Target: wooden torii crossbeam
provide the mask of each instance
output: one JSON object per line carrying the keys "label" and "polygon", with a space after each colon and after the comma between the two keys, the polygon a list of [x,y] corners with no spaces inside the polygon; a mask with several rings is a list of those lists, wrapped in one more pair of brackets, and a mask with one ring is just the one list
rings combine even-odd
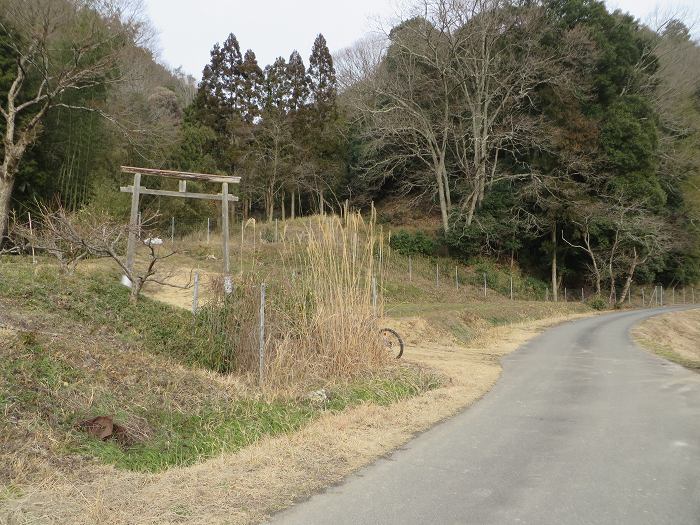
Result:
{"label": "wooden torii crossbeam", "polygon": [[[189,198],[209,200],[217,200],[222,202],[222,226],[223,270],[226,277],[230,274],[229,258],[229,203],[238,201],[238,197],[229,194],[228,183],[240,183],[241,178],[237,176],[226,176],[136,167],[122,166],[120,171],[134,175],[133,186],[122,186],[119,191],[132,194],[130,222],[130,230],[127,248],[127,267],[131,271],[133,267],[137,240],[136,235],[138,219],[140,195],[153,195],[171,197]],[[141,186],[141,175],[147,175],[178,179],[179,183],[179,191],[172,191],[151,189]],[[196,181],[220,183],[223,187],[220,194],[209,194],[188,192],[186,188],[187,181]]]}

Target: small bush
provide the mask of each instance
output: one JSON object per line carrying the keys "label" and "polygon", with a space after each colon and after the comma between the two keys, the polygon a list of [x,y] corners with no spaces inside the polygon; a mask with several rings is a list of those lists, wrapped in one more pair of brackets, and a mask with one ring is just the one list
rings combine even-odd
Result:
{"label": "small bush", "polygon": [[436,248],[436,242],[428,236],[425,232],[419,230],[414,233],[407,232],[402,230],[392,236],[390,240],[390,247],[402,255],[413,255],[417,254],[429,256],[434,255]]}
{"label": "small bush", "polygon": [[599,296],[595,296],[587,301],[588,306],[596,310],[604,310],[608,309],[609,305],[608,301]]}

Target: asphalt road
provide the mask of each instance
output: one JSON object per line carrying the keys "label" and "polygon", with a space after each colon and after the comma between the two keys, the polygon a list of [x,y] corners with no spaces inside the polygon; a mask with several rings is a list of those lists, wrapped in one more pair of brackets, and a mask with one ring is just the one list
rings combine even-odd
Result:
{"label": "asphalt road", "polygon": [[644,352],[632,343],[627,332],[633,324],[662,310],[647,310],[612,314],[569,323],[551,329],[504,359],[504,372],[498,383],[482,400],[455,417],[418,436],[400,450],[353,475],[342,484],[317,495],[274,517],[273,524],[530,524],[534,525],[601,524],[621,525],[668,524],[675,525],[700,524],[700,375]]}

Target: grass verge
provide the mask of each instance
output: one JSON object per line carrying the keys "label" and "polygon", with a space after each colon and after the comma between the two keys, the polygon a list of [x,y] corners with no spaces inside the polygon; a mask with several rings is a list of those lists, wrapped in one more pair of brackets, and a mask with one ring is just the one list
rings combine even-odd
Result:
{"label": "grass verge", "polygon": [[632,330],[632,334],[637,343],[648,350],[664,358],[677,363],[689,369],[700,372],[700,315],[700,309],[678,312],[672,312],[650,318],[640,323]]}

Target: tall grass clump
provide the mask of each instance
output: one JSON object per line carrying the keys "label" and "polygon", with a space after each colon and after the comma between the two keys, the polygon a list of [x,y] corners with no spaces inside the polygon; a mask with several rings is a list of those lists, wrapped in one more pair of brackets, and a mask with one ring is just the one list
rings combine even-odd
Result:
{"label": "tall grass clump", "polygon": [[381,311],[381,300],[377,298],[376,311],[373,302],[373,277],[380,281],[380,265],[375,256],[376,246],[381,245],[373,220],[367,222],[358,214],[346,214],[344,218],[333,216],[320,216],[309,222],[304,231],[294,236],[283,236],[280,265],[267,271],[275,273],[274,278],[260,270],[241,275],[231,295],[218,294],[198,317],[197,325],[211,341],[211,355],[205,359],[218,371],[248,373],[252,379],[257,376],[259,340],[258,331],[260,284],[268,278],[265,311],[265,363],[263,373],[265,386],[274,389],[309,388],[335,380],[344,380],[370,373],[389,361],[378,335],[377,313]]}

